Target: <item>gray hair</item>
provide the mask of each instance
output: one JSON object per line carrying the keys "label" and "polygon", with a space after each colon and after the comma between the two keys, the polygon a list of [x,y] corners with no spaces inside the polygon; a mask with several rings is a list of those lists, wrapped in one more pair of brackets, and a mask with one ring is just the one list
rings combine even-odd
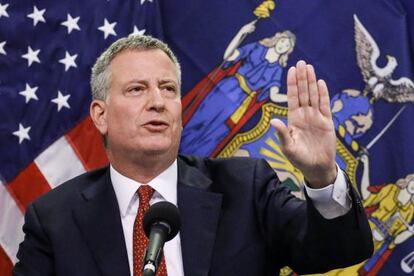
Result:
{"label": "gray hair", "polygon": [[150,36],[140,35],[131,35],[128,37],[122,38],[116,41],[112,44],[98,58],[92,68],[91,83],[92,99],[105,100],[108,94],[109,90],[111,73],[109,67],[111,61],[121,52],[125,50],[149,50],[158,49],[163,51],[171,60],[176,65],[178,84],[181,85],[181,69],[177,58],[168,45],[160,40]]}

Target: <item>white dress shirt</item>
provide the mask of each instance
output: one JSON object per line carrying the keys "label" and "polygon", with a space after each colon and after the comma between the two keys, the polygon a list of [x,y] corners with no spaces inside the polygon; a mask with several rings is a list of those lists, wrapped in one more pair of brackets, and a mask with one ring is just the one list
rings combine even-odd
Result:
{"label": "white dress shirt", "polygon": [[[122,175],[110,165],[110,176],[115,192],[119,207],[128,257],[130,272],[133,276],[133,228],[139,205],[139,199],[136,192],[142,184],[135,181]],[[155,191],[153,196],[150,201],[150,205],[160,201],[168,201],[177,206],[177,159],[173,164],[162,173],[148,183]],[[178,233],[173,239],[165,243],[164,248],[164,253],[166,264],[167,272],[169,276],[184,276],[180,236]]]}
{"label": "white dress shirt", "polygon": [[306,192],[311,199],[315,207],[322,216],[326,219],[332,219],[346,214],[351,208],[352,203],[348,192],[348,188],[344,174],[344,172],[336,164],[338,173],[335,182],[323,188],[319,189],[314,189],[309,187],[305,185]]}
{"label": "white dress shirt", "polygon": [[[122,175],[110,165],[110,176],[119,206],[123,230],[131,275],[133,275],[133,254],[132,250],[133,244],[133,228],[139,205],[139,199],[136,192],[142,184]],[[346,214],[350,209],[351,202],[348,196],[348,191],[346,181],[343,172],[338,168],[338,175],[334,183],[321,189],[315,189],[305,186],[308,195],[312,200],[316,208],[324,218],[331,219]],[[153,196],[150,201],[150,205],[160,201],[168,201],[177,206],[177,180],[178,182],[177,159],[173,164],[162,173],[148,183],[155,191]],[[165,243],[164,252],[166,262],[167,272],[169,276],[184,276],[180,236],[178,233],[175,238]]]}

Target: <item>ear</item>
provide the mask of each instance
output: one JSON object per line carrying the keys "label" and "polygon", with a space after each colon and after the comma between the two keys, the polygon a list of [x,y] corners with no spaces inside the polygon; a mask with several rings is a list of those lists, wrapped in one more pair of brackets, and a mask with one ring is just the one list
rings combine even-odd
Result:
{"label": "ear", "polygon": [[106,114],[107,112],[106,107],[107,107],[105,102],[101,100],[94,100],[91,102],[90,109],[90,115],[95,125],[99,131],[102,135],[106,135],[107,133],[107,127]]}

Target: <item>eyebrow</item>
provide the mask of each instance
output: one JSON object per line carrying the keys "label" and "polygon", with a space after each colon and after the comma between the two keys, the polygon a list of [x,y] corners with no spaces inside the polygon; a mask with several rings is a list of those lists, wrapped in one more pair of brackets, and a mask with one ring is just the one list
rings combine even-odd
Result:
{"label": "eyebrow", "polygon": [[[178,82],[173,79],[162,79],[157,82],[160,84],[171,83],[178,84],[176,83]],[[143,83],[147,84],[148,82],[148,80],[144,79],[132,79],[127,82],[129,83]]]}
{"label": "eyebrow", "polygon": [[148,81],[144,79],[132,79],[128,81],[127,84],[134,83],[148,83]]}
{"label": "eyebrow", "polygon": [[177,85],[177,82],[175,80],[171,79],[161,79],[163,80],[159,80],[159,84],[163,84],[172,83],[176,85]]}

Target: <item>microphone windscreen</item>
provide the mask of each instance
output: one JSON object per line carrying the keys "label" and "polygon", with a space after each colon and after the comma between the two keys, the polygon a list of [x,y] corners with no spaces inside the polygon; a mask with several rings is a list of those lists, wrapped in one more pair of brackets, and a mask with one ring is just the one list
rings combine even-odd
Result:
{"label": "microphone windscreen", "polygon": [[161,201],[151,205],[147,212],[145,214],[143,220],[143,225],[144,231],[147,237],[149,237],[151,230],[152,225],[160,222],[164,223],[169,224],[170,230],[167,234],[166,242],[170,240],[177,234],[180,229],[180,216],[178,208],[173,204],[169,202],[165,201]]}

